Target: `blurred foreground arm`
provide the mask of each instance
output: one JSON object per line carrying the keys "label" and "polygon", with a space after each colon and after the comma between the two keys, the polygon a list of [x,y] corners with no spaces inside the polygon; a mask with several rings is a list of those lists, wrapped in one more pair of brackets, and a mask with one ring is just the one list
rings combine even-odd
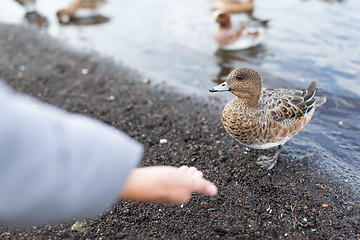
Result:
{"label": "blurred foreground arm", "polygon": [[30,97],[15,93],[0,81],[0,222],[32,223],[94,216],[106,210],[117,198],[131,170],[137,166],[142,156],[142,146],[137,142],[126,135],[103,123],[84,116],[68,113],[62,110],[52,107]]}

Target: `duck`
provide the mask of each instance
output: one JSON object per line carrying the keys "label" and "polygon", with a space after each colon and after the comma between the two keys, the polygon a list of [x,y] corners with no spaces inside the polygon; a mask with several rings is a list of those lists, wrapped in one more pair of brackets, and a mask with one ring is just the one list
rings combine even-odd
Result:
{"label": "duck", "polygon": [[235,13],[246,12],[251,13],[254,9],[254,7],[253,0],[249,0],[245,2],[244,2],[237,0],[229,0],[221,1],[218,0],[213,2],[213,8],[216,9],[221,9],[227,12],[231,13]]}
{"label": "duck", "polygon": [[297,90],[281,89],[262,89],[262,79],[257,71],[247,68],[239,68],[232,71],[223,83],[208,90],[211,92],[219,92],[228,91],[237,96],[225,105],[222,111],[221,118],[223,126],[230,136],[243,145],[255,149],[268,149],[274,147],[279,147],[276,153],[273,157],[261,156],[257,159],[257,164],[264,166],[269,170],[273,168],[276,164],[281,150],[286,142],[302,130],[306,124],[310,121],[316,108],[320,106],[326,102],[326,97],[321,97],[315,96],[316,92],[316,81],[312,82],[307,89]]}
{"label": "duck", "polygon": [[105,0],[74,0],[67,8],[59,10],[57,13],[57,16],[60,23],[65,23],[74,20],[78,19],[76,16],[77,11],[81,9],[95,10],[101,6],[105,3]]}
{"label": "duck", "polygon": [[[215,21],[219,23],[219,27],[214,31],[214,38],[218,45],[221,50],[230,51],[234,51],[248,49],[254,47],[258,45],[265,39],[267,31],[267,21],[263,21],[251,19],[244,15],[238,15],[233,18],[237,17],[239,21],[236,21],[234,25],[230,13],[221,10],[217,10],[213,14]],[[242,18],[242,21],[239,19]],[[246,17],[246,19],[243,18]]]}
{"label": "duck", "polygon": [[27,12],[34,12],[35,10],[35,8],[36,0],[14,0],[17,2],[21,5],[25,7]]}

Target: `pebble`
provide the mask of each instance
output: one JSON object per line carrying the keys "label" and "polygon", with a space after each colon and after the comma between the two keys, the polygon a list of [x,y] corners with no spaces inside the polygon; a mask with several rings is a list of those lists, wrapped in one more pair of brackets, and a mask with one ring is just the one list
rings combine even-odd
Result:
{"label": "pebble", "polygon": [[204,201],[203,201],[200,203],[201,207],[206,208],[208,208],[208,204],[209,206],[208,202]]}
{"label": "pebble", "polygon": [[72,225],[71,230],[76,231],[82,232],[83,231],[87,228],[85,228],[86,222],[87,221],[77,221]]}
{"label": "pebble", "polygon": [[112,101],[116,98],[114,96],[110,96],[106,99],[109,101]]}
{"label": "pebble", "polygon": [[149,84],[150,82],[150,80],[146,78],[142,81],[146,84]]}
{"label": "pebble", "polygon": [[160,139],[159,143],[160,141],[160,144],[166,144],[167,143],[167,139]]}
{"label": "pebble", "polygon": [[84,75],[89,73],[89,70],[85,68],[81,70],[81,73],[84,74]]}

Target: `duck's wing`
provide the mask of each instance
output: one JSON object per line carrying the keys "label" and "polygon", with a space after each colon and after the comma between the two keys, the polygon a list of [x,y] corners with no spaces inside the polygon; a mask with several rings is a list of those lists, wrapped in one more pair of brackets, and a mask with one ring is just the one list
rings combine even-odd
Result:
{"label": "duck's wing", "polygon": [[239,35],[237,35],[232,31],[228,29],[226,29],[218,28],[214,33],[214,38],[217,43],[221,46],[225,46],[231,44],[235,42],[239,39]]}
{"label": "duck's wing", "polygon": [[316,101],[315,97],[315,89],[316,83],[314,80],[307,89],[297,90],[278,89],[272,90],[262,90],[262,99],[263,103],[268,104],[268,116],[285,126],[287,126],[299,120],[308,114],[315,106]]}

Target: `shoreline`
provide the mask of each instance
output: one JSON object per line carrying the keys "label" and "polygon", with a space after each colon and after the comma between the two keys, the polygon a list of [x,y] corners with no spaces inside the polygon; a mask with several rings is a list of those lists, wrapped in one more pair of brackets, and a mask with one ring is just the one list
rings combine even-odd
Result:
{"label": "shoreline", "polygon": [[[140,142],[145,146],[145,152],[141,166],[164,165],[180,166],[185,165],[194,166],[204,172],[204,176],[218,185],[218,195],[211,197],[194,195],[188,203],[182,206],[165,206],[157,204],[118,201],[107,211],[99,216],[85,220],[84,231],[70,230],[76,220],[33,227],[19,228],[15,226],[0,225],[0,239],[22,238],[26,239],[43,238],[61,239],[66,238],[140,238],[144,239],[173,238],[178,239],[201,238],[217,238],[236,239],[241,238],[282,239],[286,238],[295,239],[360,239],[360,203],[347,185],[329,177],[318,171],[317,164],[321,159],[305,157],[301,159],[293,159],[287,154],[280,154],[279,161],[273,170],[269,171],[255,164],[255,160],[260,152],[248,149],[240,145],[225,132],[220,119],[220,108],[213,109],[210,103],[200,102],[200,98],[183,96],[166,89],[156,89],[151,83],[145,84],[138,73],[95,54],[83,53],[71,50],[47,35],[29,27],[13,26],[0,24],[0,77],[15,89],[66,110],[96,118],[126,133]],[[167,139],[167,144],[160,144],[159,139]],[[272,155],[275,149],[263,151]]]}

